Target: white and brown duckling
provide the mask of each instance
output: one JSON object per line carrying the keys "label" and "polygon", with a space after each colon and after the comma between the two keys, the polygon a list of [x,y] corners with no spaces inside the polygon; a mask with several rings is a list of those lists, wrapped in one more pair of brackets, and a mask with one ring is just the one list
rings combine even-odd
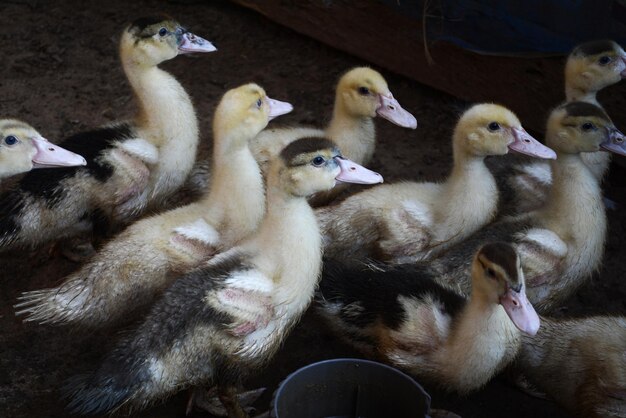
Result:
{"label": "white and brown duckling", "polygon": [[519,258],[513,247],[505,243],[491,243],[482,246],[473,258],[471,275],[472,291],[468,300],[452,288],[438,282],[438,277],[425,265],[406,274],[399,270],[384,270],[365,265],[359,267],[343,265],[335,262],[325,264],[320,289],[316,296],[319,311],[338,335],[368,356],[389,363],[414,375],[428,380],[448,390],[464,394],[480,388],[514,359],[521,343],[521,332],[534,335],[539,327],[539,318],[525,295],[524,279]]}
{"label": "white and brown duckling", "polygon": [[[402,127],[415,129],[417,125],[415,117],[404,109],[393,96],[384,78],[379,72],[367,67],[357,67],[344,74],[340,79],[337,86],[332,119],[326,128],[298,127],[270,128],[262,132],[250,146],[264,174],[267,170],[269,161],[280,152],[282,148],[292,141],[305,136],[322,136],[332,139],[340,148],[345,156],[358,163],[365,165],[369,163],[375,150],[376,138],[374,119],[377,115]],[[314,206],[328,203],[342,188],[338,187],[325,194],[319,194],[311,201]]]}
{"label": "white and brown duckling", "polygon": [[103,327],[127,316],[130,311],[149,304],[157,294],[165,288],[176,275],[185,272],[218,253],[227,250],[256,230],[265,213],[265,194],[263,181],[258,165],[248,147],[249,142],[265,127],[270,119],[293,110],[290,104],[270,99],[262,88],[255,84],[246,84],[227,92],[218,105],[213,121],[214,169],[210,191],[200,201],[140,220],[110,241],[89,261],[57,287],[24,293],[19,304],[20,312],[28,314],[27,321],[68,324],[95,327]]}
{"label": "white and brown duckling", "polygon": [[526,378],[529,383],[563,406],[575,416],[582,418],[617,418],[626,416],[626,317],[595,316],[586,318],[572,319],[559,319],[541,318],[542,326],[536,335],[523,337],[520,353],[514,365]]}
{"label": "white and brown duckling", "polygon": [[94,373],[76,380],[70,408],[76,412],[93,414],[108,412],[123,406],[141,408],[192,385],[217,384],[220,396],[231,417],[247,416],[234,397],[234,387],[251,372],[261,367],[272,357],[311,301],[318,281],[322,263],[321,239],[315,216],[305,198],[313,193],[332,188],[337,181],[380,182],[381,176],[342,158],[334,143],[324,138],[306,138],[290,143],[272,163],[268,178],[267,203],[268,211],[255,235],[175,281],[164,293],[135,331],[127,335]]}
{"label": "white and brown duckling", "polygon": [[52,143],[43,137],[31,126],[21,121],[14,119],[0,119],[0,180],[18,174],[30,171],[35,168],[81,166],[86,164],[86,160],[81,156]]}
{"label": "white and brown duckling", "polygon": [[[578,101],[591,103],[600,107],[596,97],[599,91],[618,82],[626,77],[626,53],[615,41],[605,40],[585,43],[578,46],[568,56],[565,67],[565,94],[567,102]],[[541,207],[547,200],[552,182],[552,173],[549,165],[544,162],[516,157],[512,160],[490,160],[487,165],[492,169],[505,198],[502,204],[502,211],[506,213],[522,213]],[[603,179],[610,165],[611,154],[604,152],[590,152],[583,154],[583,160],[599,180]]]}
{"label": "white and brown duckling", "polygon": [[626,137],[616,129],[611,120],[602,109],[592,104],[583,102],[564,103],[552,111],[548,121],[546,133],[546,144],[556,151],[557,159],[550,162],[554,180],[549,200],[542,209],[515,217],[505,218],[482,229],[464,241],[455,245],[429,264],[452,286],[458,286],[466,295],[470,290],[470,283],[466,277],[470,267],[468,259],[482,244],[496,240],[512,243],[520,255],[525,274],[529,298],[538,311],[545,313],[558,306],[587,280],[599,266],[603,255],[606,232],[606,217],[599,180],[582,160],[581,154],[601,150],[626,155]]}
{"label": "white and brown duckling", "polygon": [[112,223],[124,223],[151,206],[158,207],[159,203],[182,185],[193,166],[199,136],[197,118],[190,98],[178,81],[173,76],[158,68],[159,64],[186,52],[208,52],[216,50],[209,42],[188,32],[169,17],[140,18],[126,28],[121,36],[120,51],[122,65],[133,90],[139,106],[138,115],[129,122],[123,122],[75,135],[61,142],[62,146],[85,157],[87,161],[86,167],[34,171],[27,174],[14,189],[0,196],[0,249],[37,244],[90,231],[95,220],[105,218]]}
{"label": "white and brown duckling", "polygon": [[495,180],[483,161],[486,157],[492,155],[505,155],[510,151],[519,152],[541,158],[556,158],[556,154],[533,138],[524,130],[517,117],[506,108],[493,104],[479,104],[473,106],[462,115],[455,128],[453,136],[453,147],[454,165],[450,175],[443,183],[428,183],[406,182],[374,187],[349,197],[337,205],[317,209],[316,213],[324,238],[325,252],[335,258],[358,258],[369,257],[395,262],[409,262],[428,259],[467,237],[495,218],[499,198]]}

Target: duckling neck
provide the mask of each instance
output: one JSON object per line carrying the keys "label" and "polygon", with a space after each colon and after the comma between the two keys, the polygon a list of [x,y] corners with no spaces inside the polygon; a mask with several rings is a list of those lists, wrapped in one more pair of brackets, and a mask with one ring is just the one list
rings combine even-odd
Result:
{"label": "duckling neck", "polygon": [[123,66],[127,77],[132,87],[139,104],[139,111],[136,119],[139,126],[150,134],[149,139],[158,147],[175,142],[176,146],[184,149],[186,154],[195,151],[198,138],[198,124],[193,105],[190,98],[180,83],[171,75],[155,66],[143,66],[127,60]]}
{"label": "duckling neck", "polygon": [[192,168],[195,158],[199,134],[198,124],[194,109],[189,97],[184,89],[173,76],[155,66],[143,66],[123,57],[123,67],[139,104],[139,110],[135,120],[139,136],[159,148],[159,160],[156,167],[152,170],[150,187],[155,194],[166,195],[173,192],[182,184]]}
{"label": "duckling neck", "polygon": [[[222,241],[231,245],[236,241],[253,233],[259,225],[265,212],[265,200],[263,180],[257,163],[246,142],[238,141],[225,135],[216,135],[214,137],[213,168],[209,192],[200,202],[207,210],[205,218],[211,225],[219,225],[224,234]],[[220,146],[220,144],[239,143],[236,147],[225,148]]]}
{"label": "duckling neck", "polygon": [[278,188],[270,186],[268,190],[268,208],[267,213],[255,237],[253,244],[258,250],[262,250],[263,255],[257,258],[258,267],[269,277],[273,278],[277,285],[275,300],[289,306],[288,311],[296,313],[304,310],[311,300],[321,269],[322,250],[321,243],[321,236],[314,213],[305,198],[293,196]]}
{"label": "duckling neck", "polygon": [[346,157],[360,164],[365,164],[370,161],[375,149],[375,126],[372,117],[355,116],[350,114],[341,106],[336,103],[332,119],[324,133],[330,138],[334,140]]}
{"label": "duckling neck", "polygon": [[444,368],[452,380],[457,381],[461,392],[482,386],[496,373],[508,364],[513,358],[517,352],[521,341],[519,332],[497,301],[491,301],[474,292],[468,303],[460,314],[445,347],[444,360]]}
{"label": "duckling neck", "polygon": [[566,84],[565,88],[566,100],[568,102],[578,101],[583,102],[599,105],[596,98],[597,92],[595,91],[590,91],[586,89],[579,88],[572,86]]}
{"label": "duckling neck", "polygon": [[467,156],[455,153],[454,164],[451,174],[443,185],[440,200],[435,206],[435,225],[441,225],[435,232],[438,240],[462,239],[493,219],[497,210],[498,196],[496,183],[491,173],[484,163],[484,157]]}
{"label": "duckling neck", "polygon": [[[540,218],[545,227],[554,231],[567,243],[573,246],[568,253],[575,257],[582,259],[588,255],[582,253],[602,251],[606,230],[606,219],[600,186],[598,180],[583,162],[580,154],[569,154],[557,153],[557,159],[551,162],[553,177],[553,186],[546,208],[540,213]],[[599,260],[600,256],[594,258]]]}

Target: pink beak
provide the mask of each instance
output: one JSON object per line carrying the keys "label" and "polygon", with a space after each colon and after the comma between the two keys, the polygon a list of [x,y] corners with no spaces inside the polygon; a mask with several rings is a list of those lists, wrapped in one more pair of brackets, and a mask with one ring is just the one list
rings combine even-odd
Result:
{"label": "pink beak", "polygon": [[334,178],[338,181],[349,183],[366,184],[374,184],[383,182],[383,177],[378,173],[372,171],[348,159],[339,156],[334,158],[339,165],[341,172]]}
{"label": "pink beak", "polygon": [[550,148],[542,144],[535,139],[522,128],[511,128],[515,141],[508,146],[511,150],[524,154],[545,159],[556,159],[557,157],[555,152]]}
{"label": "pink beak", "polygon": [[626,156],[626,136],[615,128],[611,128],[613,129],[609,129],[608,136],[607,140],[600,144],[600,148],[603,150]]}
{"label": "pink beak", "polygon": [[540,320],[532,305],[528,300],[525,293],[525,286],[522,286],[519,292],[517,292],[511,288],[508,289],[504,296],[500,297],[500,302],[509,317],[519,330],[531,336],[536,334],[540,326]]}
{"label": "pink beak", "polygon": [[267,103],[269,107],[269,115],[268,113],[269,121],[281,115],[287,114],[293,110],[293,106],[289,103],[280,101],[266,97]]}
{"label": "pink beak", "polygon": [[415,117],[410,113],[401,107],[398,101],[394,99],[391,93],[387,96],[380,94],[379,97],[380,104],[376,111],[377,114],[393,123],[402,127],[414,129],[417,127],[417,122]]}
{"label": "pink beak", "polygon": [[189,32],[187,32],[182,35],[182,41],[178,48],[179,52],[185,54],[183,53],[206,52],[212,52],[218,49],[210,42],[201,37],[197,36]]}
{"label": "pink beak", "polygon": [[81,156],[49,142],[43,138],[31,138],[32,141],[37,151],[35,155],[31,158],[35,168],[60,167],[79,166],[83,166],[87,164],[86,160]]}

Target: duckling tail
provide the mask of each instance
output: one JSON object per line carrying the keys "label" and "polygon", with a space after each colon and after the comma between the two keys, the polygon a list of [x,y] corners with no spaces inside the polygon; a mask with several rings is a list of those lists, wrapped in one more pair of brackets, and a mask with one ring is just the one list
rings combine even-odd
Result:
{"label": "duckling tail", "polygon": [[88,375],[81,375],[73,378],[68,382],[65,390],[66,396],[70,401],[67,407],[72,413],[87,415],[97,415],[113,411],[117,409],[132,398],[133,391],[128,387],[121,386],[115,379],[111,378],[97,380],[96,376]]}

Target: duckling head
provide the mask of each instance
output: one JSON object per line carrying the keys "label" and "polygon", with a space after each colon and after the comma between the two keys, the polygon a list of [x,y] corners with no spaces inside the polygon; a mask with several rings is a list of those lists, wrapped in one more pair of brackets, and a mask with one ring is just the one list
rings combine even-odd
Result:
{"label": "duckling head", "polygon": [[536,157],[552,159],[556,158],[555,152],[540,143],[525,131],[516,115],[505,107],[495,104],[486,103],[474,105],[463,114],[456,126],[453,138],[453,145],[455,158],[459,158],[463,155],[470,155],[476,157],[482,157],[490,155],[503,155],[511,151],[518,152]]}
{"label": "duckling head", "polygon": [[526,297],[524,277],[519,256],[513,247],[505,242],[496,242],[487,244],[480,248],[474,258],[472,269],[472,293],[477,292],[487,298],[488,302],[501,304],[511,320],[519,330],[530,335],[535,335],[539,329],[540,321],[538,316],[532,305]]}
{"label": "duckling head", "polygon": [[217,50],[210,42],[189,32],[174,20],[166,16],[139,18],[129,25],[123,33],[120,46],[120,50],[123,60],[140,66],[155,66],[164,61],[174,58],[179,54],[197,52],[211,52]]}
{"label": "duckling head", "polygon": [[276,117],[290,112],[294,109],[291,104],[273,99],[267,96],[265,90],[256,84],[249,83],[227,91],[216,108],[213,123],[214,139],[228,138],[230,145],[243,146],[265,128],[270,120]]}
{"label": "duckling head", "polygon": [[336,144],[327,138],[319,137],[307,137],[296,140],[285,147],[274,161],[271,171],[277,177],[282,188],[290,194],[299,197],[306,197],[318,192],[329,190],[338,182],[367,184],[382,183],[383,179],[381,175],[363,167],[356,163],[343,157]]}
{"label": "duckling head", "polygon": [[567,60],[565,68],[565,82],[566,90],[573,89],[585,92],[590,92],[594,93],[606,87],[616,83],[626,77],[626,52],[616,42],[609,40],[602,40],[589,42],[579,45],[572,51]]}
{"label": "duckling head", "polygon": [[86,165],[86,160],[81,156],[52,143],[43,137],[30,125],[15,119],[1,119],[0,124],[0,172],[3,176],[9,176],[28,171],[34,168]]}
{"label": "duckling head", "polygon": [[577,154],[583,152],[607,151],[626,156],[626,137],[615,126],[604,110],[593,104],[585,102],[568,102],[553,110],[548,120],[546,138],[547,143],[559,153],[568,154]]}
{"label": "duckling head", "polygon": [[417,128],[417,122],[414,116],[402,108],[389,89],[387,83],[380,73],[370,68],[364,67],[358,67],[349,71],[341,77],[336,89],[336,102],[335,106],[352,117],[359,118],[368,117],[372,118],[378,115],[400,126],[413,129]]}

